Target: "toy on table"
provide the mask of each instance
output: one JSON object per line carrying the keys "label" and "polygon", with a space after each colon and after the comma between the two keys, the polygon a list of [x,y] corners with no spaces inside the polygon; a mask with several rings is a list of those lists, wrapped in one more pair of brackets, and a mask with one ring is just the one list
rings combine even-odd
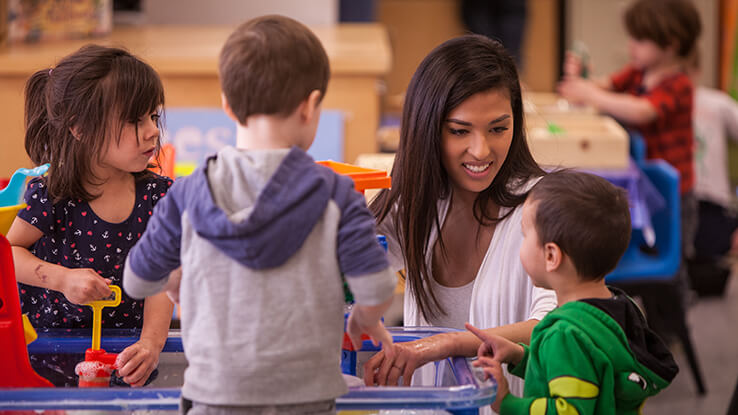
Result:
{"label": "toy on table", "polygon": [[583,42],[579,41],[574,41],[569,51],[569,52],[573,54],[579,62],[579,72],[577,75],[585,79],[589,78],[590,66],[590,56],[589,51],[587,47]]}
{"label": "toy on table", "polygon": [[21,199],[22,194],[25,187],[25,178],[30,177],[43,175],[49,169],[49,164],[45,164],[32,169],[19,168],[12,176],[7,185],[0,192],[0,234],[6,235],[19,210],[25,207]]}
{"label": "toy on table", "polygon": [[87,349],[85,353],[85,360],[79,363],[75,368],[75,372],[79,377],[78,387],[105,387],[109,385],[111,373],[116,369],[115,362],[117,358],[117,353],[107,353],[104,349],[100,349],[101,330],[101,319],[102,309],[106,307],[115,307],[119,305],[121,300],[121,290],[119,286],[113,285],[109,286],[115,298],[95,301],[83,305],[92,307],[93,314],[93,320],[92,347]]}
{"label": "toy on table", "polygon": [[25,180],[27,177],[40,176],[45,174],[49,167],[49,163],[30,169],[20,168],[14,172],[8,184],[4,189],[0,190],[0,206],[10,206],[19,204],[21,202],[21,198],[24,188]]}
{"label": "toy on table", "polygon": [[[316,161],[316,163],[330,168],[336,173],[350,177],[353,181],[355,190],[363,194],[366,189],[378,189],[389,188],[391,185],[391,179],[385,171],[365,168],[345,163],[327,160],[325,161]],[[342,347],[344,355],[350,356],[351,361],[355,361],[355,350],[348,334],[344,333],[343,343]],[[351,303],[353,298],[344,280],[344,291],[346,302]],[[380,240],[386,251],[386,239],[381,235]],[[368,340],[370,337],[362,333],[361,340]]]}
{"label": "toy on table", "polygon": [[386,172],[381,170],[365,168],[345,163],[327,160],[325,161],[317,161],[316,163],[330,168],[336,173],[350,177],[354,183],[355,190],[363,194],[366,189],[382,189],[391,187],[391,177],[387,176]]}
{"label": "toy on table", "polygon": [[53,387],[51,383],[39,375],[32,369],[28,356],[27,343],[35,337],[35,331],[21,313],[20,303],[14,271],[13,259],[10,244],[4,236],[0,235],[0,357],[0,388],[35,387]]}
{"label": "toy on table", "polygon": [[174,179],[175,170],[176,150],[174,146],[170,143],[166,143],[161,146],[158,157],[149,169],[149,170],[161,175],[163,175]]}

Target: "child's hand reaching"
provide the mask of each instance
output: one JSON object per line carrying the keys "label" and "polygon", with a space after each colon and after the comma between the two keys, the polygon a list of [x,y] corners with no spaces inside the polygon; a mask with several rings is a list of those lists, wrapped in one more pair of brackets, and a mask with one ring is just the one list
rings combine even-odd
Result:
{"label": "child's hand reaching", "polygon": [[116,359],[116,363],[118,375],[122,377],[124,381],[134,387],[143,386],[148,379],[153,370],[157,367],[161,350],[161,347],[157,347],[152,340],[141,338],[139,341],[131,345],[122,351]]}
{"label": "child's hand reaching", "polygon": [[498,414],[500,411],[501,402],[509,392],[508,382],[504,376],[500,362],[492,358],[479,356],[477,360],[473,362],[474,366],[482,368],[487,378],[493,377],[497,384],[497,389],[496,398],[490,407]]}
{"label": "child's hand reaching", "polygon": [[394,350],[392,346],[393,342],[392,337],[386,329],[380,319],[381,314],[377,315],[372,309],[377,307],[356,305],[349,316],[346,327],[346,331],[350,338],[355,350],[360,350],[362,345],[361,336],[362,333],[367,334],[371,339],[374,345],[378,345],[380,341],[385,355],[390,359],[394,357]]}
{"label": "child's hand reaching", "polygon": [[584,104],[589,103],[589,99],[600,90],[598,86],[594,83],[592,81],[575,76],[567,77],[561,82],[559,84],[557,88],[558,93],[564,98],[576,104]]}
{"label": "child's hand reaching", "polygon": [[579,54],[575,53],[572,51],[567,51],[565,55],[563,66],[563,72],[564,76],[571,77],[580,77],[582,74],[585,67]]}
{"label": "child's hand reaching", "polygon": [[524,351],[523,347],[509,340],[497,335],[487,333],[479,329],[468,323],[464,324],[468,330],[482,341],[478,351],[478,357],[490,358],[501,363],[507,363],[518,364],[524,358]]}
{"label": "child's hand reaching", "polygon": [[104,278],[98,274],[92,269],[86,268],[74,268],[67,271],[65,276],[62,280],[62,286],[60,290],[69,301],[76,304],[84,304],[98,300],[102,300],[110,296],[112,292],[109,287],[111,280]]}

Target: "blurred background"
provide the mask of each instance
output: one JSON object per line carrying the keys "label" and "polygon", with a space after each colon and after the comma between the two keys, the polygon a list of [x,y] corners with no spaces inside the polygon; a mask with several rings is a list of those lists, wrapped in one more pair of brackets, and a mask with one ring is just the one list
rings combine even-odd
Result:
{"label": "blurred background", "polygon": [[[5,177],[26,160],[22,142],[22,83],[36,69],[52,66],[56,60],[88,41],[123,46],[146,59],[158,70],[165,82],[168,108],[219,108],[216,60],[220,45],[233,27],[253,16],[274,13],[290,16],[314,28],[331,56],[333,75],[326,108],[340,111],[327,119],[323,134],[329,137],[315,156],[354,163],[359,155],[393,148],[397,139],[391,127],[398,125],[404,91],[418,63],[434,47],[446,39],[468,32],[481,33],[501,40],[519,62],[522,82],[528,91],[553,92],[560,77],[563,55],[576,44],[585,44],[594,76],[612,73],[628,62],[626,34],[620,17],[628,0],[311,0],[285,0],[259,1],[219,0],[204,2],[193,0],[0,0],[0,71],[0,123],[5,131],[0,159],[0,177]],[[701,84],[735,92],[735,0],[694,0],[702,19],[703,32],[699,42],[702,58]],[[202,155],[228,139],[226,130],[207,131],[207,122],[219,122],[208,114],[199,128],[200,138],[190,128],[181,140],[191,143],[189,148],[179,144],[180,158],[196,162]],[[174,137],[180,118],[175,110],[169,132]]]}
{"label": "blurred background", "polygon": [[[397,143],[404,92],[419,62],[439,43],[470,31],[501,40],[517,60],[525,93],[528,139],[536,159],[543,164],[591,168],[625,168],[631,151],[628,133],[610,118],[596,117],[584,108],[573,111],[554,92],[562,74],[562,61],[567,50],[577,50],[591,62],[592,77],[611,74],[628,63],[627,37],[621,17],[629,1],[625,0],[213,0],[0,0],[0,178],[5,178],[21,167],[31,167],[23,145],[23,86],[32,72],[53,66],[61,58],[88,42],[125,47],[151,64],[163,79],[167,101],[164,140],[174,150],[172,175],[185,174],[216,149],[235,141],[235,127],[221,111],[216,59],[224,40],[237,24],[256,16],[275,13],[292,17],[308,25],[318,35],[329,55],[332,73],[316,142],[310,151],[315,159],[331,159],[390,171]],[[712,291],[702,293],[688,311],[687,318],[708,391],[704,396],[697,395],[679,342],[671,345],[682,370],[670,388],[646,403],[646,413],[725,413],[738,378],[738,288],[735,264],[732,279],[723,278]],[[738,0],[694,0],[702,19],[700,85],[722,90],[738,100]],[[733,188],[738,182],[738,146],[735,139],[729,143],[728,165]],[[400,299],[393,315],[398,323],[402,313]],[[552,140],[553,125],[558,132]]]}

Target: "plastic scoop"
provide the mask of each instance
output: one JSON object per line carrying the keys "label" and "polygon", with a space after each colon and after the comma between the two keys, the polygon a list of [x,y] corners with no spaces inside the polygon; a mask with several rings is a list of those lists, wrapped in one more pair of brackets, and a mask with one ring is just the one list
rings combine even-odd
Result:
{"label": "plastic scoop", "polygon": [[4,189],[0,190],[0,206],[11,206],[19,204],[21,201],[21,197],[24,187],[26,177],[40,176],[47,172],[50,165],[48,163],[32,169],[20,168],[14,172],[8,184]]}
{"label": "plastic scoop", "polygon": [[93,301],[84,305],[91,307],[93,314],[93,320],[92,347],[87,349],[85,355],[85,361],[79,363],[75,368],[75,373],[79,376],[78,387],[104,387],[109,385],[110,376],[115,369],[116,353],[108,353],[103,349],[100,348],[101,336],[101,321],[102,309],[106,307],[115,307],[119,305],[121,300],[121,290],[119,286],[113,285],[109,286],[114,295],[112,299],[108,299]]}

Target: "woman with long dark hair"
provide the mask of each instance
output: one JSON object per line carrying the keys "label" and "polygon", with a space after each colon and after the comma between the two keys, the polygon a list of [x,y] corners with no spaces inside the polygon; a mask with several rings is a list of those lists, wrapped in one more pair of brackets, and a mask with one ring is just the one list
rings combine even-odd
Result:
{"label": "woman with long dark hair", "polygon": [[[466,321],[516,342],[527,342],[536,323],[557,304],[553,292],[534,287],[521,265],[519,257],[521,208],[530,187],[545,173],[534,160],[526,142],[520,86],[514,61],[499,43],[482,36],[468,35],[447,41],[436,48],[421,63],[410,82],[403,111],[400,142],[392,172],[392,188],[381,192],[370,206],[378,222],[378,232],[388,236],[390,261],[396,270],[406,269],[406,293],[404,303],[404,325],[409,326],[439,326],[463,329]],[[407,385],[415,369],[426,363],[454,355],[475,356],[480,343],[471,333],[462,331],[434,336],[414,342],[395,344],[395,358],[390,359],[380,352],[365,365],[365,383],[370,384],[396,384],[400,376]],[[522,394],[522,382],[512,381],[512,390]]]}

